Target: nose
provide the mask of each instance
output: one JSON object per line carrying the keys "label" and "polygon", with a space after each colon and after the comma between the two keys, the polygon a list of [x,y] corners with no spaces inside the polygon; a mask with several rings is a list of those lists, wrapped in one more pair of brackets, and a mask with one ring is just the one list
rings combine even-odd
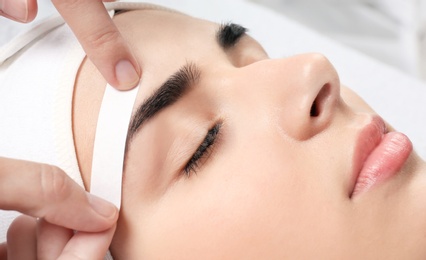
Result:
{"label": "nose", "polygon": [[277,60],[268,60],[252,65],[256,67],[256,76],[258,84],[262,84],[263,88],[270,89],[264,93],[269,93],[274,96],[265,97],[271,108],[275,118],[276,125],[281,131],[295,139],[300,140],[306,140],[322,132],[331,122],[335,113],[338,101],[340,98],[340,82],[336,71],[330,62],[323,55],[317,54],[305,54]]}

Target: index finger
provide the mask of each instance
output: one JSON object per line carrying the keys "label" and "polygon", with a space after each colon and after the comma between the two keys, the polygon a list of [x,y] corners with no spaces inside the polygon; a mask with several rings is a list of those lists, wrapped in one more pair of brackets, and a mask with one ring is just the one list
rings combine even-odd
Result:
{"label": "index finger", "polygon": [[126,89],[130,89],[136,86],[140,78],[140,68],[130,48],[120,33],[107,12],[101,0],[52,0],[53,3],[72,30],[81,44],[87,55],[110,85],[122,90]]}
{"label": "index finger", "polygon": [[76,183],[65,174],[62,170],[55,166],[5,158],[0,157],[0,209],[9,210],[15,210],[30,216],[43,218],[50,223],[65,227],[71,229],[92,232],[96,232],[108,229],[114,224],[118,216],[118,210],[110,203],[93,196],[86,192]]}

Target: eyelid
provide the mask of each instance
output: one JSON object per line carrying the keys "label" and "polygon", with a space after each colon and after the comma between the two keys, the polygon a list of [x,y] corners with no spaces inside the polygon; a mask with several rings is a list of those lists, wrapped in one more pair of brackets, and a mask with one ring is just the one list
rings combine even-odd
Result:
{"label": "eyelid", "polygon": [[197,148],[193,153],[191,157],[185,165],[183,169],[184,174],[188,177],[190,177],[191,173],[197,174],[197,169],[203,166],[213,153],[213,151],[216,147],[218,142],[220,141],[221,135],[222,122],[216,122],[213,127],[209,128],[202,141]]}
{"label": "eyelid", "polygon": [[206,129],[209,125],[198,122],[193,122],[183,129],[178,132],[180,132],[174,140],[169,149],[166,157],[165,161],[170,161],[170,165],[174,170],[178,169],[182,169],[194,152],[194,147],[198,147],[200,143],[204,140],[206,133]]}

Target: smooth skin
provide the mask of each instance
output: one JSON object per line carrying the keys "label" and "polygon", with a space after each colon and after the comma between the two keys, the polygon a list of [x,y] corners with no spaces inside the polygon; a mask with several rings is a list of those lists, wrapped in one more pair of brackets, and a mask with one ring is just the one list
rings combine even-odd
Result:
{"label": "smooth skin", "polygon": [[[97,259],[102,257],[105,253],[111,240],[118,214],[116,208],[111,204],[89,195],[75,183],[61,170],[55,167],[41,164],[4,158],[0,158],[0,208],[19,211],[31,217],[23,217],[16,220],[10,229],[8,235],[8,244],[0,245],[0,259],[6,259],[7,247],[9,252],[9,259],[57,259],[60,255],[60,259]],[[54,5],[73,31],[83,47],[89,58],[109,84],[120,90],[127,90],[136,86],[140,79],[141,69],[130,48],[107,13],[101,0],[94,1],[86,0],[52,0]],[[0,15],[18,22],[27,23],[33,21],[37,14],[37,0],[0,0]],[[32,238],[25,241],[18,239],[24,235],[25,226],[38,231],[37,235],[25,237]],[[28,250],[22,250],[24,244],[32,240],[32,246],[28,246]],[[48,243],[52,238],[60,237],[64,239],[53,239],[52,243]],[[79,230],[78,234],[74,235],[72,230]],[[77,215],[73,212],[83,212]],[[41,218],[36,223],[35,218]],[[35,243],[37,237],[39,242]]]}
{"label": "smooth skin", "polygon": [[[375,114],[356,94],[341,85],[336,70],[324,56],[317,54],[303,54],[280,59],[269,59],[259,44],[248,36],[224,53],[216,42],[215,33],[220,25],[178,14],[151,10],[122,13],[113,19],[135,51],[137,59],[144,61],[144,76],[136,103],[141,104],[171,75],[189,61],[201,70],[199,81],[181,99],[145,123],[135,136],[128,150],[124,175],[122,205],[116,233],[110,247],[116,259],[426,259],[426,228],[426,170],[424,162],[413,153],[395,177],[355,197],[350,196],[354,153],[359,134]],[[86,184],[90,183],[90,168],[93,148],[94,128],[105,82],[87,59],[81,67],[74,95],[73,127],[79,163]],[[211,127],[218,122],[222,124],[218,139],[208,154],[204,156],[190,176],[186,176],[183,169]],[[319,110],[317,117],[309,115],[314,99]]]}
{"label": "smooth skin", "polygon": [[[326,58],[317,54],[304,54],[276,60],[269,59],[259,44],[247,36],[225,54],[213,39],[219,25],[187,16],[159,11],[133,11],[115,16],[115,22],[135,51],[137,59],[144,62],[144,77],[137,101],[138,105],[158,88],[166,79],[188,61],[197,65],[201,71],[200,80],[185,97],[147,122],[134,137],[127,154],[123,185],[122,206],[116,232],[111,247],[115,259],[422,259],[426,257],[425,245],[426,216],[425,165],[414,153],[395,178],[355,198],[351,198],[349,182],[356,137],[374,113],[361,99],[348,89],[341,86],[336,71]],[[90,185],[90,168],[93,148],[94,128],[106,82],[87,58],[82,65],[76,84],[73,108],[73,128],[79,163],[85,184]],[[222,122],[220,138],[211,151],[200,163],[196,173],[186,176],[182,169],[199,145],[210,127],[217,122]],[[310,117],[310,109],[314,98],[321,109],[318,116]]]}

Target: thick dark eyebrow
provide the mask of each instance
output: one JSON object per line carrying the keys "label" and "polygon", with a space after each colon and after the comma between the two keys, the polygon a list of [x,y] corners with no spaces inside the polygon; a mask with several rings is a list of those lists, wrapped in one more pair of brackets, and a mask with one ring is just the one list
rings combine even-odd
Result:
{"label": "thick dark eyebrow", "polygon": [[[160,111],[174,103],[186,93],[190,87],[196,84],[200,77],[201,72],[195,64],[191,63],[187,63],[171,76],[162,84],[160,88],[138,107],[131,120],[129,127],[127,138],[127,147],[143,123],[156,115]],[[225,51],[233,47],[242,37],[246,35],[247,29],[240,25],[232,23],[227,23],[220,25],[216,33],[216,40],[220,47]]]}
{"label": "thick dark eyebrow", "polygon": [[234,46],[242,37],[246,35],[247,29],[244,27],[240,25],[233,23],[225,23],[220,26],[216,34],[216,39],[218,43],[223,49],[225,51]]}
{"label": "thick dark eyebrow", "polygon": [[194,63],[187,63],[171,76],[145,101],[140,105],[134,114],[130,122],[127,138],[127,145],[131,141],[133,137],[144,122],[155,116],[160,111],[174,103],[190,90],[190,88],[196,84],[200,77],[201,71]]}

